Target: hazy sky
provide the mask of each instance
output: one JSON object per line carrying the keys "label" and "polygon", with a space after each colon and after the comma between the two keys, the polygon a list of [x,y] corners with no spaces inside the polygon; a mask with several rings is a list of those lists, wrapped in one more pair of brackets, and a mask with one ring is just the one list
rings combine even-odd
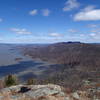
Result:
{"label": "hazy sky", "polygon": [[100,42],[100,0],[0,0],[0,43],[47,43],[67,41],[72,41],[91,42]]}

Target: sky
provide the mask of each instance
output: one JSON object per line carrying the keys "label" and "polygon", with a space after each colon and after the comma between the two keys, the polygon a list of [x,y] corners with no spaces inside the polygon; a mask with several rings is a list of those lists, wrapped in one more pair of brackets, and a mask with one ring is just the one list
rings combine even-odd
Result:
{"label": "sky", "polygon": [[0,0],[0,43],[53,43],[58,42],[77,41],[89,43],[100,43],[100,0]]}

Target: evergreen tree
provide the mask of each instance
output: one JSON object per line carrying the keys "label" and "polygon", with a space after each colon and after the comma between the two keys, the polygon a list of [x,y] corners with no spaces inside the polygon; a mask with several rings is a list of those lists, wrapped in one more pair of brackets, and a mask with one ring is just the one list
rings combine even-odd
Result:
{"label": "evergreen tree", "polygon": [[5,79],[5,85],[8,86],[16,85],[17,83],[17,77],[13,75],[8,75]]}

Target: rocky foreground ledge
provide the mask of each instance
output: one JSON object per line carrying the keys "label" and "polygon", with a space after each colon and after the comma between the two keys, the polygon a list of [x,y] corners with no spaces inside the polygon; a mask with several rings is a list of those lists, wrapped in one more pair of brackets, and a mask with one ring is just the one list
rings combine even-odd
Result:
{"label": "rocky foreground ledge", "polygon": [[7,88],[5,88],[0,90],[0,100],[100,100],[98,99],[91,99],[86,91],[78,91],[73,93],[69,93],[63,92],[63,88],[57,85],[49,84],[47,85],[20,85],[14,86]]}

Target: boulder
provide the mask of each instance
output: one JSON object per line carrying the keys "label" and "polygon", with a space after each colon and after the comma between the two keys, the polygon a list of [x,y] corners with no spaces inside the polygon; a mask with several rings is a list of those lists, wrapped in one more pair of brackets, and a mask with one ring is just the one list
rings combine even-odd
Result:
{"label": "boulder", "polygon": [[32,90],[26,93],[26,95],[32,98],[37,98],[45,96],[53,95],[61,93],[59,91],[55,90],[45,87],[43,88],[37,89],[36,91],[32,91]]}

